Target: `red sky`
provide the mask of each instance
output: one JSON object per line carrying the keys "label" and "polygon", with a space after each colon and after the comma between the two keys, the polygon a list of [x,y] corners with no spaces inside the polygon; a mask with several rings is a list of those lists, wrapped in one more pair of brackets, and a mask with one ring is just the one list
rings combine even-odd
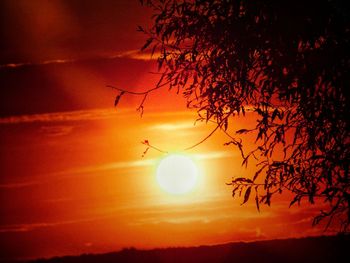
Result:
{"label": "red sky", "polygon": [[[258,213],[253,202],[240,206],[241,200],[231,198],[231,188],[225,184],[234,176],[252,174],[253,165],[246,169],[242,168],[239,152],[234,148],[222,145],[227,139],[224,134],[217,133],[205,143],[185,153],[195,160],[201,172],[199,185],[191,194],[174,197],[162,191],[157,184],[155,177],[156,166],[163,154],[151,150],[144,158],[140,157],[145,148],[140,142],[145,139],[165,150],[178,152],[205,137],[214,128],[209,124],[193,124],[197,114],[186,109],[182,97],[166,90],[152,94],[145,104],[146,112],[142,119],[135,110],[141,98],[124,96],[117,111],[112,108],[116,93],[105,86],[109,84],[132,90],[142,90],[153,87],[157,76],[148,72],[154,70],[154,61],[137,53],[146,37],[136,31],[137,24],[148,25],[151,13],[136,1],[97,1],[57,0],[13,1],[0,1],[0,83],[0,211],[0,258],[32,258],[59,255],[112,251],[131,246],[142,248],[174,246],[192,246],[242,240],[269,239],[323,234],[322,228],[311,228],[312,216],[320,209],[319,205],[289,208],[288,194],[274,199],[272,207],[265,207]],[[254,115],[231,121],[232,130],[254,123]],[[247,137],[248,146],[252,139]]]}

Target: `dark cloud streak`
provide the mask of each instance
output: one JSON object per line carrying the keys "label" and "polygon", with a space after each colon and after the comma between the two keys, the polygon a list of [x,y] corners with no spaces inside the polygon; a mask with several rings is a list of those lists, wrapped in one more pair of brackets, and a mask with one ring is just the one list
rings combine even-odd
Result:
{"label": "dark cloud streak", "polygon": [[121,1],[107,0],[94,1],[72,0],[54,0],[50,1],[36,0],[29,1],[23,0],[14,1],[5,0],[0,2],[0,82],[2,87],[0,93],[0,117],[17,115],[80,110],[98,108],[109,107],[113,102],[114,93],[106,88],[106,84],[122,86],[127,89],[134,88],[141,77],[149,71],[152,63],[138,55],[137,50],[141,47],[145,37],[142,33],[136,31],[137,25],[149,22],[150,13],[137,0],[131,1],[125,0]]}
{"label": "dark cloud streak", "polygon": [[150,13],[136,1],[121,1],[105,0],[99,1],[65,0],[46,1],[38,0],[26,1],[21,0],[17,1],[6,0],[0,2],[0,39],[0,64],[19,63],[28,61],[35,62],[59,59],[77,59],[108,52],[123,51],[140,48],[144,40],[145,36],[140,33],[136,32],[137,25],[149,22]]}

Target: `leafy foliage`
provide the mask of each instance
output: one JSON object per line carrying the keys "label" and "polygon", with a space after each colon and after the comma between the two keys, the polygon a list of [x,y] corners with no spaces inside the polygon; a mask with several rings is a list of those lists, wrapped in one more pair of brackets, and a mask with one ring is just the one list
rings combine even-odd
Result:
{"label": "leafy foliage", "polygon": [[[248,1],[238,0],[215,1],[203,0],[184,1],[166,0],[156,1],[148,0],[143,3],[154,10],[153,25],[149,30],[138,28],[149,36],[143,48],[152,50],[152,54],[158,54],[158,66],[162,74],[157,87],[169,86],[186,96],[188,107],[197,109],[200,120],[214,121],[231,138],[227,145],[236,145],[242,153],[243,164],[247,165],[249,159],[254,158],[258,161],[256,174],[251,178],[232,178],[233,196],[237,192],[242,193],[245,204],[253,193],[259,210],[259,204],[270,204],[273,196],[285,190],[292,192],[294,197],[290,204],[299,203],[305,198],[311,203],[320,198],[330,205],[328,209],[315,218],[314,224],[326,217],[343,231],[349,230],[350,216],[350,193],[349,170],[350,145],[349,132],[349,97],[346,91],[349,87],[350,41],[349,13],[345,1],[329,0],[312,1],[290,0],[285,1],[263,0]],[[238,130],[234,135],[228,131],[229,121],[233,116],[252,114],[257,117],[256,127]],[[240,137],[247,133],[256,133],[256,148],[246,155]]]}

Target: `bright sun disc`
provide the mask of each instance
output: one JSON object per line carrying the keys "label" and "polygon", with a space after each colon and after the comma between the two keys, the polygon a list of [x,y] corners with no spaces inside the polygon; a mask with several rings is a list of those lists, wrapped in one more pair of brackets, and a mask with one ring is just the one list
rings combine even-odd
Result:
{"label": "bright sun disc", "polygon": [[185,156],[177,154],[173,154],[166,157],[162,159],[157,169],[156,177],[159,184],[162,189],[169,193],[174,194],[184,194],[189,192],[195,187],[197,180],[198,174],[198,170],[194,162],[189,158]]}

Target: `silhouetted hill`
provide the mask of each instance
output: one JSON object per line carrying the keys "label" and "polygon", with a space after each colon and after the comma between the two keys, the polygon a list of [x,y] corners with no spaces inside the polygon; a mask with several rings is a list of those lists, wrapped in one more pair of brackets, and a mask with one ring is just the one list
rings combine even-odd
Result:
{"label": "silhouetted hill", "polygon": [[41,259],[30,262],[33,263],[78,263],[82,262],[87,263],[146,263],[176,263],[180,262],[203,263],[219,263],[223,262],[252,263],[257,262],[262,263],[266,262],[271,263],[279,262],[286,263],[300,263],[305,262],[309,263],[336,262],[350,262],[350,235],[345,236],[315,237],[296,239],[261,241],[246,243],[242,242],[219,245],[184,248],[174,248],[147,250],[125,249],[119,252],[103,254],[86,254],[79,256],[72,256],[58,257],[50,259]]}

